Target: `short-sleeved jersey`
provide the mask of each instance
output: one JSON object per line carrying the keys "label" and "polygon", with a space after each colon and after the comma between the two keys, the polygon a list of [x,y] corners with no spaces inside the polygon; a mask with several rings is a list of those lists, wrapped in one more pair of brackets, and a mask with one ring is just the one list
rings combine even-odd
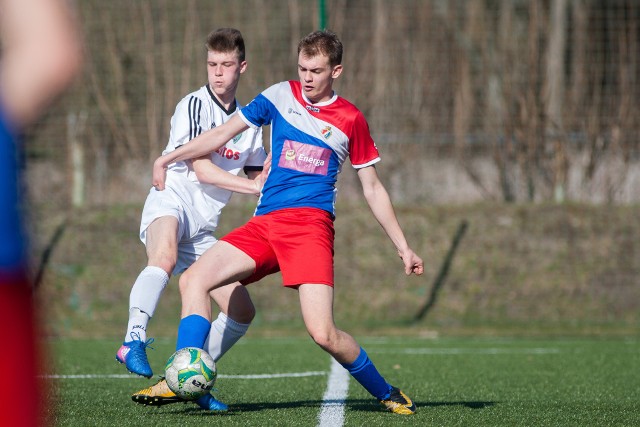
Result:
{"label": "short-sleeved jersey", "polygon": [[271,136],[272,167],[261,194],[255,214],[260,215],[286,208],[309,207],[322,209],[335,216],[336,182],[343,163],[349,156],[352,166],[357,169],[377,163],[380,157],[363,114],[351,103],[336,95],[326,102],[313,104],[304,95],[299,81],[280,82],[265,90],[240,111],[240,117],[252,128],[271,124]]}
{"label": "short-sleeved jersey", "polygon": [[[178,104],[171,120],[171,130],[168,144],[163,154],[170,152],[193,139],[202,133],[224,123],[237,112],[240,105],[236,102],[228,111],[223,107],[211,91],[207,84],[182,99]],[[232,192],[209,184],[200,184],[190,161],[179,161],[168,166],[166,183],[181,199],[185,207],[201,217],[211,225],[211,231],[215,230],[221,210],[229,202]],[[261,170],[266,157],[266,153],[262,144],[262,130],[253,128],[239,134],[210,156],[213,164],[237,176],[242,168],[246,172],[253,170]]]}

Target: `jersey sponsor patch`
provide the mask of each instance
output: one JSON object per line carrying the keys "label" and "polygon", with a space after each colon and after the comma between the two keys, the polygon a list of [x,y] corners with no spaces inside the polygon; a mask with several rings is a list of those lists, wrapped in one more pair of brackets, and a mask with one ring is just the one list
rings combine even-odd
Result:
{"label": "jersey sponsor patch", "polygon": [[223,146],[214,153],[216,153],[222,157],[231,160],[239,160],[240,158],[241,153],[239,151],[228,148],[225,146]]}
{"label": "jersey sponsor patch", "polygon": [[297,141],[285,140],[279,162],[277,166],[306,173],[326,176],[328,173],[329,161],[331,154],[331,150],[327,148],[306,144]]}

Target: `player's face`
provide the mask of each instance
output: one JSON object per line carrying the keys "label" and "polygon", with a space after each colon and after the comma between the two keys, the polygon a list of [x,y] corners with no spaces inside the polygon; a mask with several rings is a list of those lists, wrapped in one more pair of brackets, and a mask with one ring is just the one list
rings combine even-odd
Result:
{"label": "player's face", "polygon": [[331,67],[329,63],[329,58],[322,54],[311,57],[306,56],[301,52],[298,58],[298,73],[303,92],[308,99],[314,103],[323,102],[329,100],[333,95],[332,84],[334,79],[338,77],[342,71],[342,66],[338,65]]}
{"label": "player's face", "polygon": [[208,82],[212,90],[224,104],[230,102],[235,98],[236,92],[240,76],[246,69],[246,61],[241,62],[235,52],[222,52],[208,51],[207,56],[207,66]]}

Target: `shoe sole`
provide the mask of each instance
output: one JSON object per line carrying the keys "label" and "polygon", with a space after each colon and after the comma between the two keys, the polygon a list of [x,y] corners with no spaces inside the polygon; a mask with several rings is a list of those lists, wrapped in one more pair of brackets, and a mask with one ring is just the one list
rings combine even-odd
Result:
{"label": "shoe sole", "polygon": [[212,409],[200,408],[204,411],[215,413],[224,413],[229,412],[229,409]]}
{"label": "shoe sole", "polygon": [[134,402],[140,404],[147,406],[161,406],[169,404],[180,403],[186,403],[186,401],[181,399],[177,397],[164,397],[158,396],[136,395],[132,395],[131,397]]}
{"label": "shoe sole", "polygon": [[213,409],[209,407],[203,407],[199,405],[197,405],[198,407],[204,411],[212,412],[216,412],[220,413],[221,412],[228,412],[229,410],[229,408],[228,407],[222,408],[218,407]]}
{"label": "shoe sole", "polygon": [[405,401],[404,403],[399,402],[391,400],[381,401],[380,402],[385,409],[390,412],[395,414],[404,415],[414,415],[417,409],[415,403],[408,398],[402,391],[396,389],[399,394]]}
{"label": "shoe sole", "polygon": [[[153,377],[153,376],[152,372],[149,376],[132,371],[127,368],[127,371],[132,374],[136,375],[149,379]],[[116,356],[115,359],[117,362],[121,364],[126,366],[126,363],[122,361]]]}

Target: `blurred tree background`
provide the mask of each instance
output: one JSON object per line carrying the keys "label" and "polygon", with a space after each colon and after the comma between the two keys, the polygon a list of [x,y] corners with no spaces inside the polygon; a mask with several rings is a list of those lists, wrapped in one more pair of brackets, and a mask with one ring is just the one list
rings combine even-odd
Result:
{"label": "blurred tree background", "polygon": [[[544,201],[583,201],[601,203],[627,203],[640,201],[639,135],[640,63],[640,4],[634,0],[324,0],[246,0],[231,2],[204,0],[108,1],[84,0],[77,3],[86,38],[87,65],[73,91],[30,133],[26,151],[30,190],[35,200],[64,205],[89,206],[142,200],[150,185],[150,162],[163,150],[168,139],[169,121],[178,99],[206,82],[204,39],[210,30],[228,25],[242,30],[247,44],[249,68],[241,81],[239,99],[245,103],[268,86],[284,79],[296,79],[296,41],[319,26],[319,5],[325,5],[327,27],[338,33],[345,46],[345,71],[337,83],[337,92],[353,102],[364,112],[383,155],[385,178],[397,202],[465,203],[483,200],[513,202]],[[347,178],[343,187],[349,195],[353,181]]]}

